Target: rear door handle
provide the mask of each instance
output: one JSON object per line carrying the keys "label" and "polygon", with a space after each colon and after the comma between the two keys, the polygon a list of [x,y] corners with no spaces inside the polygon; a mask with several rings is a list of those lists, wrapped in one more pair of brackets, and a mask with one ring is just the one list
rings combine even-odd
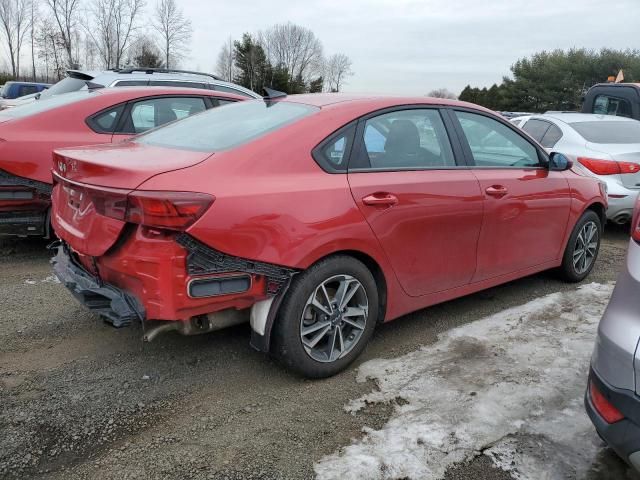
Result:
{"label": "rear door handle", "polygon": [[488,187],[485,191],[487,195],[499,198],[503,197],[508,194],[508,189],[505,187],[501,185],[495,185]]}
{"label": "rear door handle", "polygon": [[378,192],[364,197],[362,201],[365,205],[374,206],[385,206],[390,207],[398,203],[398,198],[394,195],[389,193],[383,192]]}

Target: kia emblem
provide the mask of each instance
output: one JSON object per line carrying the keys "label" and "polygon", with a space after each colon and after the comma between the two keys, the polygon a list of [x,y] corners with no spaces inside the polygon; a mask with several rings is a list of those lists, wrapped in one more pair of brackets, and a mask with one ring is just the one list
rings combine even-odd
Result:
{"label": "kia emblem", "polygon": [[60,173],[64,174],[66,171],[66,165],[63,161],[59,161],[58,164],[58,168],[60,172]]}

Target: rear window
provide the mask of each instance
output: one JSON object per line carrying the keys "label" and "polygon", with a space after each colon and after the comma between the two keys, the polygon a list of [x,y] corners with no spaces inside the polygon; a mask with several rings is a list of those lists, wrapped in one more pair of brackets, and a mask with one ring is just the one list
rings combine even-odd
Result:
{"label": "rear window", "polygon": [[85,91],[74,92],[49,98],[41,98],[27,104],[16,106],[10,109],[6,109],[1,112],[3,117],[22,118],[37,114],[45,111],[82,100],[90,96],[91,92],[85,90]]}
{"label": "rear window", "polygon": [[603,144],[621,144],[640,143],[640,122],[636,121],[599,121],[595,122],[582,122],[570,123],[571,127],[575,129],[581,136],[589,142]]}
{"label": "rear window", "polygon": [[281,102],[267,103],[261,100],[234,103],[223,109],[216,108],[155,130],[139,137],[135,141],[140,143],[172,148],[210,152],[226,150],[246,143],[265,134],[276,130],[318,111],[317,107],[297,103]]}
{"label": "rear window", "polygon": [[78,91],[86,85],[87,80],[78,79],[78,78],[67,77],[56,83],[46,90],[42,92],[41,97],[42,98],[54,95]]}

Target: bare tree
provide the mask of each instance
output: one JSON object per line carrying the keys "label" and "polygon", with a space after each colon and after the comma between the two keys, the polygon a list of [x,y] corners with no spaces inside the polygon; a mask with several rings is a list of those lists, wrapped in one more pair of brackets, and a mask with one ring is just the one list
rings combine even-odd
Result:
{"label": "bare tree", "polygon": [[235,76],[236,76],[235,55],[233,41],[231,35],[228,40],[222,47],[217,59],[216,68],[215,70],[216,74],[226,81],[233,82]]}
{"label": "bare tree", "polygon": [[0,0],[0,23],[1,29],[6,41],[6,47],[8,51],[12,70],[12,75],[17,78],[20,74],[20,54],[25,36],[28,31],[29,23],[29,10],[30,12],[29,0]]}
{"label": "bare tree", "polygon": [[327,59],[324,70],[325,84],[330,92],[339,92],[343,86],[347,77],[353,75],[353,73],[351,69],[352,63],[350,59],[347,55],[340,53],[333,55]]}
{"label": "bare tree", "polygon": [[260,41],[268,60],[272,66],[283,69],[288,75],[290,84],[299,80],[307,83],[313,75],[321,72],[323,61],[323,51],[321,42],[310,29],[290,23],[275,25],[259,35]]}
{"label": "bare tree", "polygon": [[77,39],[76,30],[80,5],[80,0],[45,0],[52,13],[59,32],[62,44],[67,56],[67,66],[72,68],[76,66],[77,61],[74,57],[74,41]]}
{"label": "bare tree", "polygon": [[89,15],[93,22],[85,22],[87,32],[98,52],[105,68],[120,68],[124,53],[131,43],[132,37],[137,27],[137,20],[144,7],[144,0],[93,0],[88,10]]}
{"label": "bare tree", "polygon": [[456,100],[457,96],[452,92],[445,88],[440,88],[431,91],[426,95],[429,97],[447,99],[451,99]]}
{"label": "bare tree", "polygon": [[37,23],[39,16],[39,10],[37,2],[39,0],[32,0],[30,3],[30,7],[29,24],[28,26],[30,34],[31,59],[32,63],[32,77],[33,81],[36,81],[36,66],[35,43],[35,39],[36,33]]}
{"label": "bare tree", "polygon": [[192,35],[192,28],[191,21],[184,17],[183,11],[177,7],[176,0],[158,0],[155,11],[152,26],[159,34],[161,39],[161,43],[160,47],[164,54],[166,67],[170,68],[174,62],[185,55]]}
{"label": "bare tree", "polygon": [[63,50],[63,44],[60,33],[53,20],[45,17],[39,24],[35,41],[38,52],[38,56],[44,63],[44,76],[48,82],[52,73],[54,79],[60,79],[64,70],[64,60],[59,53]]}

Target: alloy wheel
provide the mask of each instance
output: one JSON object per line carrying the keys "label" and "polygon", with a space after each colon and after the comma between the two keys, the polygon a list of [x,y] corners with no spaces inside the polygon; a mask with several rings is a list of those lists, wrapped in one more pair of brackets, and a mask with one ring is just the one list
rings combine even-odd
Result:
{"label": "alloy wheel", "polygon": [[595,259],[599,242],[599,234],[597,225],[593,221],[589,221],[582,227],[576,240],[573,255],[573,265],[577,274],[582,275],[591,267]]}
{"label": "alloy wheel", "polygon": [[349,275],[336,275],[325,280],[317,286],[309,297],[304,307],[300,323],[300,337],[306,353],[313,359],[319,362],[333,362],[347,355],[359,341],[365,329],[369,311],[368,300],[364,287],[357,279]]}

